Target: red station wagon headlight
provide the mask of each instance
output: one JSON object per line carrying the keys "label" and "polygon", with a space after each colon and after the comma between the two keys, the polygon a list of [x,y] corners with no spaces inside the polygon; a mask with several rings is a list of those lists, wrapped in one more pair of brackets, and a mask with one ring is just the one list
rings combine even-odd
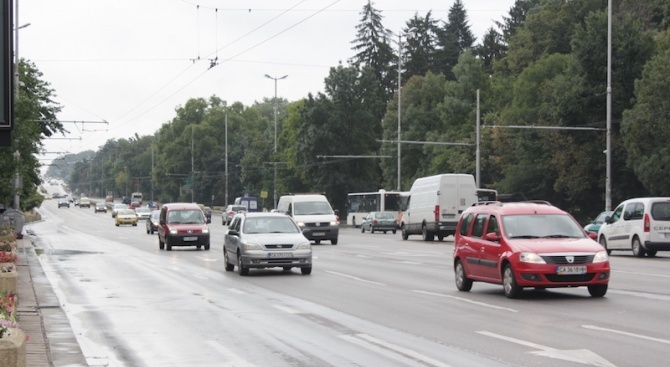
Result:
{"label": "red station wagon headlight", "polygon": [[531,252],[522,252],[521,254],[520,252],[519,260],[522,262],[529,263],[542,264],[546,264],[546,262],[538,254]]}

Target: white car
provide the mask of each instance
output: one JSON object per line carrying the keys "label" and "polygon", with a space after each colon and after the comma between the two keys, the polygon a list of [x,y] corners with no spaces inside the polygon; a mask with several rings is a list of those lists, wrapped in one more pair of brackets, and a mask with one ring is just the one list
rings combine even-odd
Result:
{"label": "white car", "polygon": [[138,220],[145,220],[150,218],[151,214],[151,209],[147,207],[139,207],[141,208],[136,208],[135,210]]}
{"label": "white car", "polygon": [[616,207],[612,214],[606,217],[598,232],[598,242],[606,248],[609,254],[612,250],[632,250],[635,257],[655,256],[658,251],[670,251],[670,197],[648,197],[630,199],[623,202]]}

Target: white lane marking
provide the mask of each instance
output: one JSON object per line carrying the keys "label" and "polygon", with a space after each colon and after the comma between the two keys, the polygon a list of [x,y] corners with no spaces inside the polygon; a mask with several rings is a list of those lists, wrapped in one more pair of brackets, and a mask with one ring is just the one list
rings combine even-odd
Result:
{"label": "white lane marking", "polygon": [[325,272],[335,275],[355,280],[362,282],[379,285],[386,286],[386,284],[368,280],[353,276],[341,273],[326,270]]}
{"label": "white lane marking", "polygon": [[501,310],[516,313],[520,311],[514,309],[503,307],[498,306],[486,303],[475,301],[470,300],[465,298],[459,297],[443,294],[425,291],[417,290],[412,290],[415,292],[435,296],[442,297],[464,302],[481,306]]}
{"label": "white lane marking", "polygon": [[233,293],[240,295],[244,295],[248,294],[248,293],[236,288],[229,288],[229,290],[232,294]]}
{"label": "white lane marking", "polygon": [[607,293],[612,293],[625,295],[642,298],[656,300],[666,301],[670,301],[670,296],[643,292],[633,291],[617,290],[609,289]]}
{"label": "white lane marking", "polygon": [[195,273],[193,273],[193,276],[200,279],[206,280],[210,279],[202,275]]}
{"label": "white lane marking", "polygon": [[255,367],[255,365],[244,359],[227,348],[218,342],[213,340],[207,340],[206,343],[215,349],[223,355],[227,360],[221,363],[220,366],[227,367]]}
{"label": "white lane marking", "polygon": [[424,263],[420,262],[408,261],[394,260],[396,261],[390,261],[393,263],[403,264],[406,265],[421,265]]}
{"label": "white lane marking", "polygon": [[627,332],[619,330],[612,329],[599,327],[592,325],[582,325],[583,328],[600,331],[604,331],[623,335],[651,341],[667,344],[670,344],[670,340],[666,339],[657,338],[644,335]]}
{"label": "white lane marking", "polygon": [[615,271],[611,271],[614,273],[620,273],[636,275],[640,275],[646,277],[655,277],[666,278],[670,278],[670,275],[655,274],[649,273],[635,272],[627,271],[617,270]]}
{"label": "white lane marking", "polygon": [[301,313],[301,312],[294,308],[289,307],[284,305],[272,305],[276,308],[287,313],[292,314],[297,314]]}
{"label": "white lane marking", "polygon": [[420,354],[404,347],[383,341],[366,334],[355,334],[353,335],[339,335],[339,337],[350,342],[379,353],[409,366],[424,366],[449,367],[449,365]]}
{"label": "white lane marking", "polygon": [[506,336],[485,331],[476,331],[476,333],[521,345],[536,349],[540,349],[540,351],[533,351],[529,353],[550,358],[564,360],[582,364],[603,367],[617,367],[605,359],[587,349],[571,350],[561,350],[531,342],[518,339]]}
{"label": "white lane marking", "polygon": [[204,261],[211,262],[216,262],[220,260],[218,259],[213,259],[205,257],[199,256],[195,256],[195,258],[200,259]]}
{"label": "white lane marking", "polygon": [[372,258],[371,256],[363,255],[355,255],[355,257],[359,258],[363,258],[368,259]]}

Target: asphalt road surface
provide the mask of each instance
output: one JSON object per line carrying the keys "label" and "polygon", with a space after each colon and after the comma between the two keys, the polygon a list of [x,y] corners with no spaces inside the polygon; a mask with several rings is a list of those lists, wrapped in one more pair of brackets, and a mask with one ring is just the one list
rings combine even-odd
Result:
{"label": "asphalt road surface", "polygon": [[470,293],[456,291],[451,260],[452,242],[422,242],[419,235],[402,242],[401,234],[363,233],[356,229],[342,228],[338,246],[325,243],[313,246],[314,262],[312,275],[303,276],[297,268],[287,273],[281,269],[253,270],[245,277],[224,270],[222,246],[226,226],[221,225],[221,217],[212,217],[210,251],[181,246],[169,251],[159,250],[157,235],[147,234],[142,220],[137,227],[126,226],[116,227],[110,213],[95,213],[93,209],[57,208],[57,200],[44,201],[40,210],[45,221],[25,227],[32,232],[40,258],[90,365],[121,366],[462,366],[663,366],[670,358],[670,338],[667,315],[670,304],[670,253],[660,252],[657,258],[634,258],[630,252],[614,252],[611,257],[612,274],[608,294],[603,298],[591,298],[586,288],[526,290],[520,300],[506,299],[501,286],[475,283]]}

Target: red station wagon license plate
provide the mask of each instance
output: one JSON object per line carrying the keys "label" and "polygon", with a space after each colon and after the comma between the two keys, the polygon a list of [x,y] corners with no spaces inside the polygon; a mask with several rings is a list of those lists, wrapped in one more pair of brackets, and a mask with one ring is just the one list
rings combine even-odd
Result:
{"label": "red station wagon license plate", "polygon": [[556,268],[556,274],[561,275],[585,274],[586,274],[587,270],[587,266],[559,266],[557,267]]}

